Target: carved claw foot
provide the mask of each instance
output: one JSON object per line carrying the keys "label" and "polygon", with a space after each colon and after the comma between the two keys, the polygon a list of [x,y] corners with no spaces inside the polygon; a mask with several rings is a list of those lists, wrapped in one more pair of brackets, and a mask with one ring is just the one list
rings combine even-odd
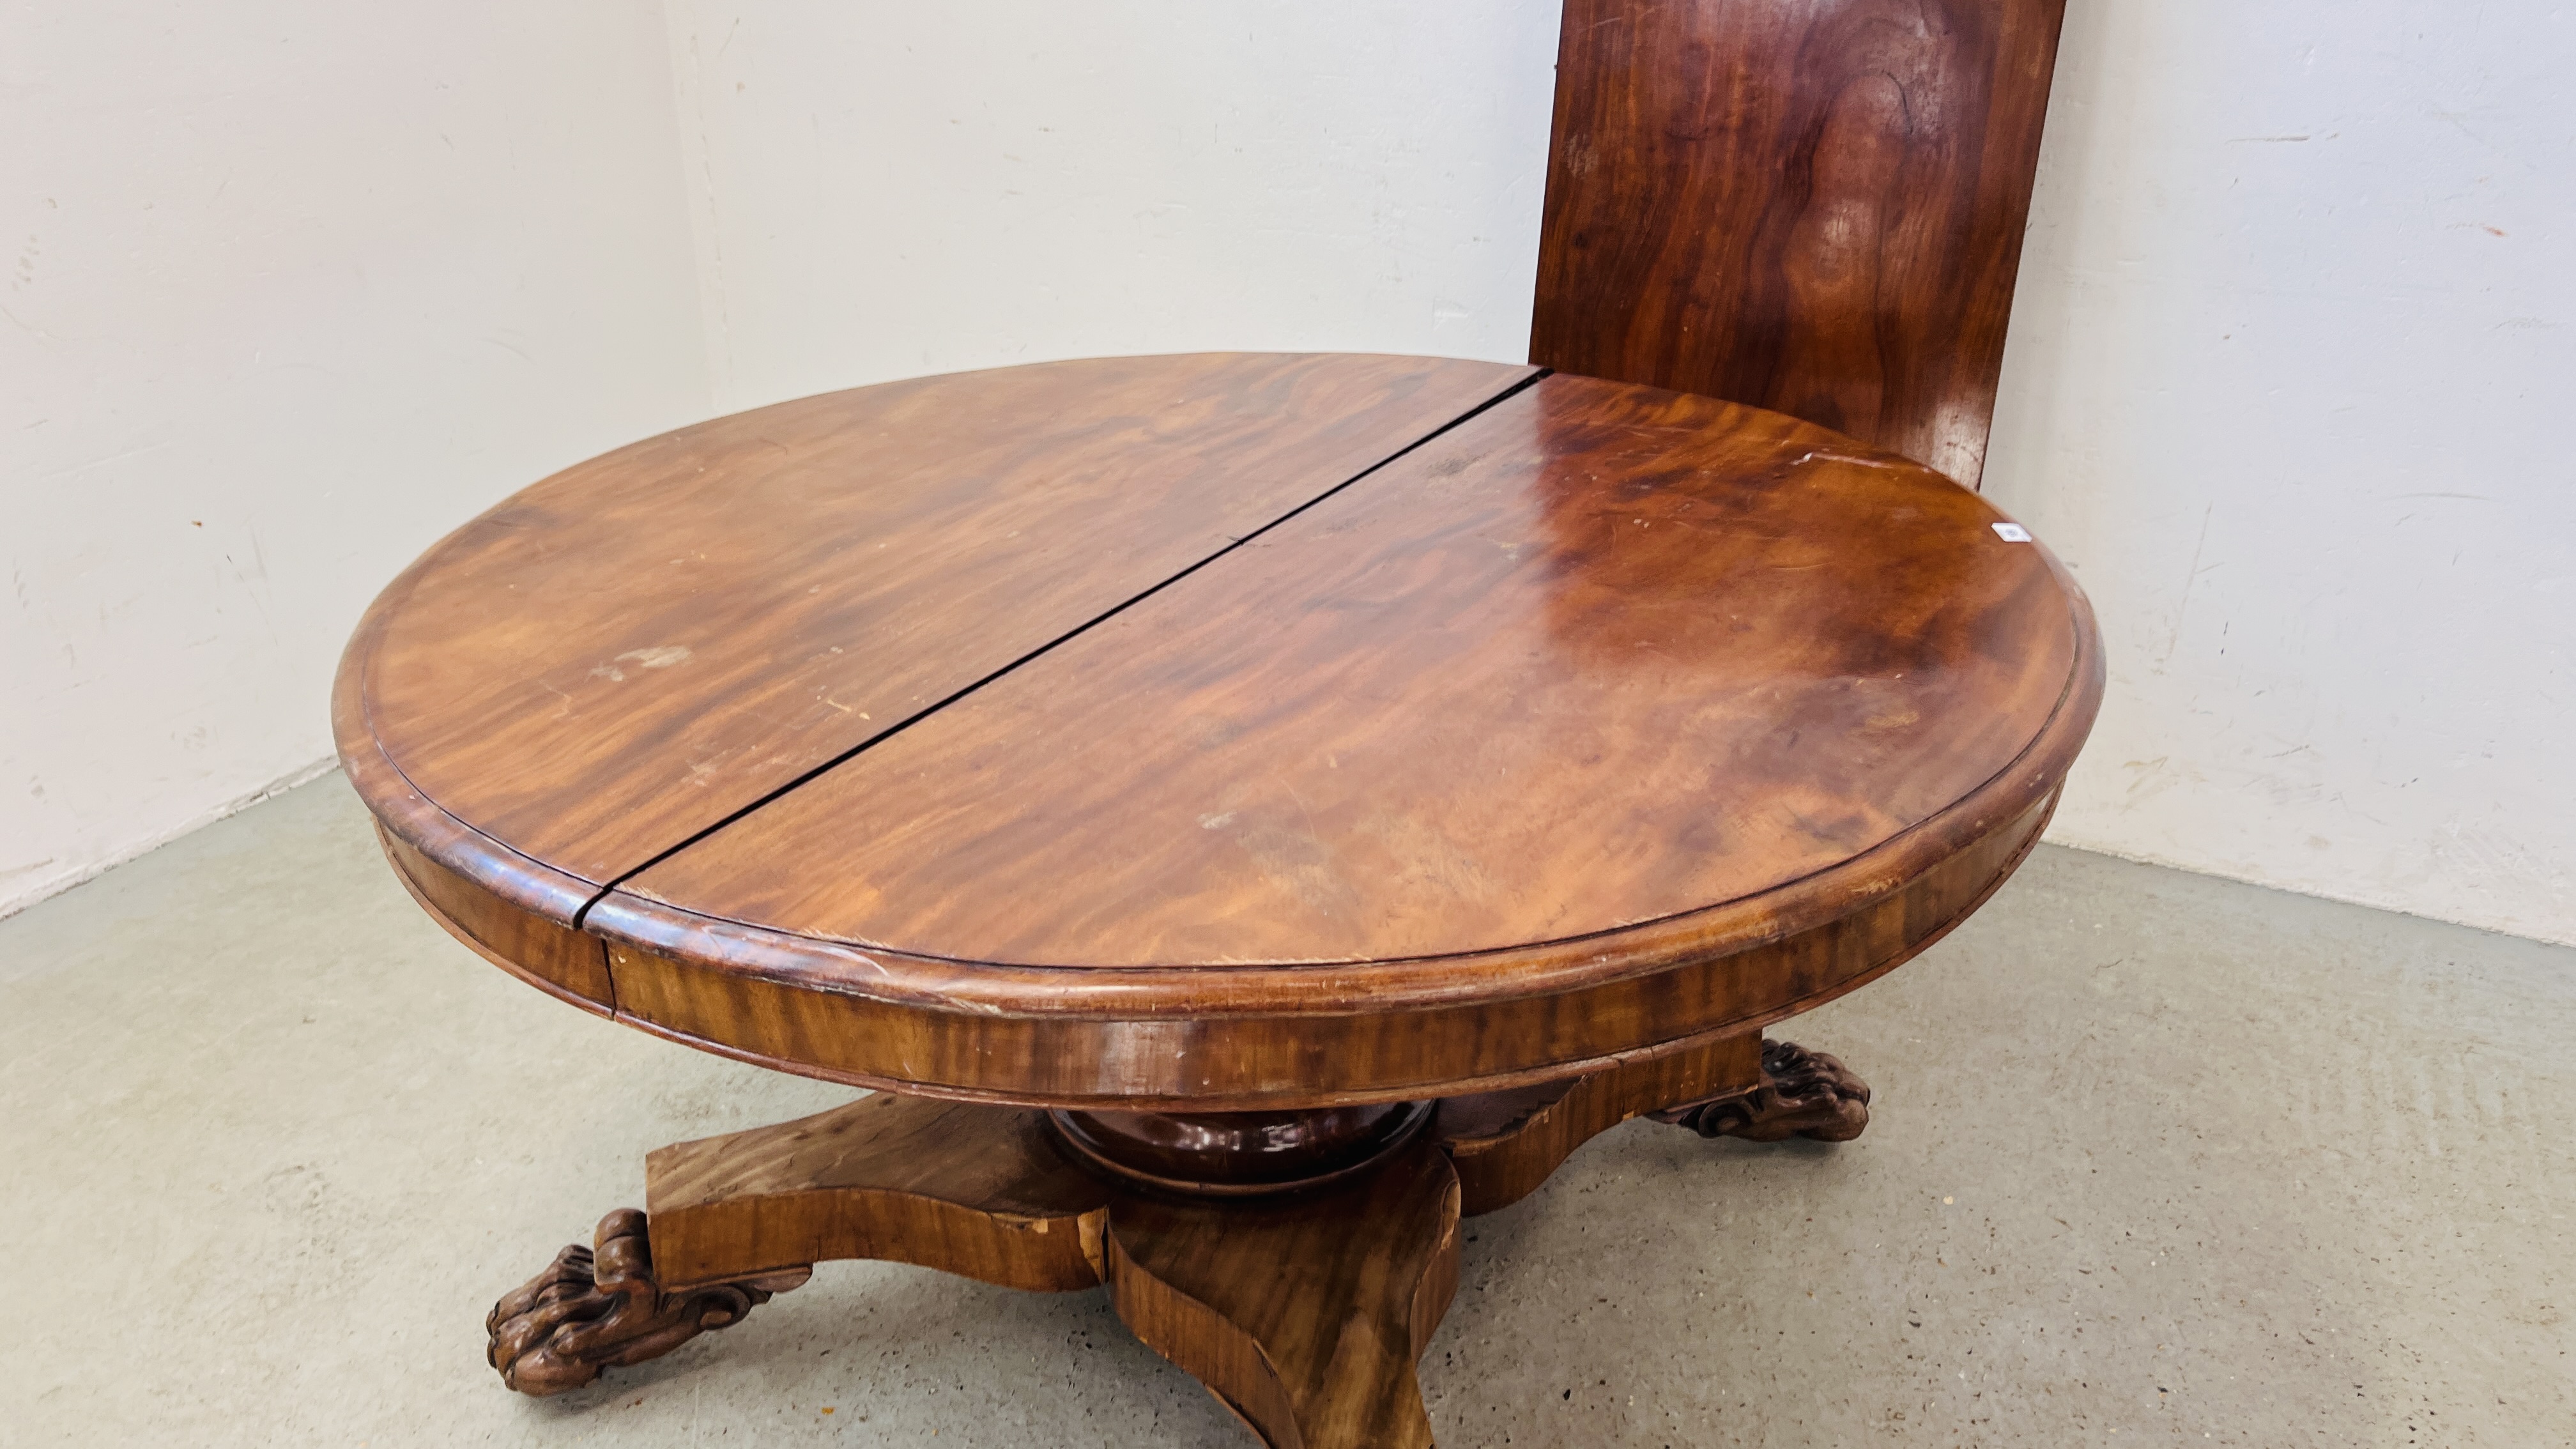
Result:
{"label": "carved claw foot", "polygon": [[567,1245],[547,1269],[499,1301],[487,1318],[488,1358],[510,1388],[538,1397],[560,1393],[593,1382],[604,1368],[630,1365],[660,1356],[702,1332],[729,1326],[776,1293],[799,1286],[810,1277],[810,1268],[775,1272],[754,1278],[667,1291],[655,1280],[645,1214],[631,1208],[609,1213],[596,1228],[595,1248]]}
{"label": "carved claw foot", "polygon": [[1708,1139],[1727,1135],[1766,1143],[1797,1136],[1836,1143],[1859,1137],[1867,1125],[1871,1089],[1834,1057],[1784,1042],[1765,1041],[1761,1052],[1761,1082],[1751,1089],[1663,1109],[1651,1114],[1656,1120],[1686,1126]]}

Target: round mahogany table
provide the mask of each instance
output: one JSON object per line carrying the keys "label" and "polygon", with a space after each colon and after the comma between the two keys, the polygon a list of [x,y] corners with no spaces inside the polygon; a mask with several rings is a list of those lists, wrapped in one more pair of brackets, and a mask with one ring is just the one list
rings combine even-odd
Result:
{"label": "round mahogany table", "polygon": [[1854,1137],[1868,1091],[1834,1059],[1761,1038],[1761,1028],[1898,966],[1973,911],[2031,849],[2097,709],[2102,667],[2088,605],[2058,562],[1981,498],[1917,464],[1788,417],[1710,399],[1496,364],[1358,355],[1220,355],[1059,363],[866,387],[727,417],[637,444],[539,482],[442,540],[388,588],[356,631],[334,691],[338,748],[404,883],[463,942],[542,991],[676,1042],[878,1092],[807,1121],[659,1149],[647,1159],[647,1212],[621,1210],[493,1310],[491,1359],[514,1388],[550,1394],[728,1323],[830,1258],[888,1258],[1040,1291],[1109,1285],[1122,1318],[1277,1446],[1428,1444],[1413,1367],[1455,1287],[1458,1219],[1526,1196],[1584,1139],[1644,1113],[1715,1135]]}

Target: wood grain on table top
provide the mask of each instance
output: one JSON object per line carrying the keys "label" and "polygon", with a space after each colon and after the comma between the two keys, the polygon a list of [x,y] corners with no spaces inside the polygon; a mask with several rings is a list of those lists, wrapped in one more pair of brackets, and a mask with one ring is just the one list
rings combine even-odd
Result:
{"label": "wood grain on table top", "polygon": [[1531,375],[1528,367],[1435,359],[1332,354],[1111,359],[918,379],[790,402],[686,428],[573,467],[516,495],[438,544],[388,589],[359,631],[336,706],[343,752],[363,790],[408,797],[400,810],[370,797],[397,830],[518,904],[550,914],[835,758],[910,715],[1167,579],[1416,441]]}
{"label": "wood grain on table top", "polygon": [[772,930],[958,960],[1082,966],[1383,960],[1490,951],[1599,933],[1743,899],[1852,859],[1954,804],[2012,764],[2071,690],[2083,621],[2070,586],[2042,549],[1998,537],[1992,507],[1925,468],[1776,414],[1655,390],[1557,375],[1519,393],[1246,546],[639,874],[622,893]]}

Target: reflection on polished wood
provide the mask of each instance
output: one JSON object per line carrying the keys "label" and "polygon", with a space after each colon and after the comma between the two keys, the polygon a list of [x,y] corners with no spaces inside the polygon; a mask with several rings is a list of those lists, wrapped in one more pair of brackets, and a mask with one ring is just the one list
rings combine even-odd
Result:
{"label": "reflection on polished wood", "polygon": [[1992,506],[1929,470],[1771,414],[1686,395],[1560,376],[1511,397],[1227,558],[632,879],[613,910],[683,909],[775,933],[783,950],[811,938],[955,961],[1126,969],[1206,962],[1249,981],[1251,965],[1447,960],[1433,971],[1453,990],[1491,992],[1486,953],[1623,933],[1652,938],[1678,918],[1794,885],[1931,821],[2004,771],[2038,739],[2067,696],[2080,651],[2068,584],[2043,549],[1998,538]]}
{"label": "reflection on polished wood", "polygon": [[1429,1103],[1373,1103],[1301,1110],[1242,1113],[1166,1113],[1057,1110],[1049,1115],[1063,1140],[1088,1162],[1111,1175],[1139,1185],[1198,1196],[1245,1197],[1316,1189],[1371,1170],[1405,1147],[1430,1121]]}
{"label": "reflection on polished wood", "polygon": [[1981,476],[2065,0],[1568,0],[1565,9],[1530,356],[1553,368],[1734,399],[1801,417],[1922,462],[1974,487]]}

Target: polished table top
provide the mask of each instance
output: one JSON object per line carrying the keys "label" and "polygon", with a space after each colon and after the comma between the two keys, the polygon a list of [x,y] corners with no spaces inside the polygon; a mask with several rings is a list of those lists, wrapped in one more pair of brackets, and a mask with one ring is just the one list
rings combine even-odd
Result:
{"label": "polished table top", "polygon": [[[620,1014],[702,1045],[825,1075],[1036,1099],[1189,1095],[1169,1072],[964,1077],[929,1056],[1049,1050],[1043,1038],[933,1042],[940,1019],[1081,1017],[1126,1024],[1422,1013],[1415,1036],[1495,1031],[1476,1010],[1519,1001],[1598,1013],[1609,999],[1572,997],[1818,931],[1978,846],[2026,848],[2090,722],[2101,684],[2089,610],[2061,566],[1981,498],[1919,465],[1780,415],[1692,396],[1494,364],[1397,357],[1226,355],[1049,364],[862,388],[711,421],[567,469],[459,529],[388,589],[351,645],[339,698],[343,756],[389,832],[420,858],[527,916],[604,939]],[[1666,1040],[1647,1022],[1419,1068],[1500,1081]],[[1332,1030],[1316,1025],[1242,1092],[1389,1096],[1397,1082],[1344,1073]],[[1731,986],[1744,1012],[1789,1010],[1885,968],[1875,963]],[[781,1023],[798,996],[879,1007],[873,1023]],[[1619,1007],[1706,1033],[1716,1020],[1648,992]],[[1219,1037],[1129,1035],[1111,1054],[1216,1048]],[[1947,894],[1949,916],[1900,929],[1906,954],[1974,902]],[[841,1060],[849,1032],[903,1035]]]}

